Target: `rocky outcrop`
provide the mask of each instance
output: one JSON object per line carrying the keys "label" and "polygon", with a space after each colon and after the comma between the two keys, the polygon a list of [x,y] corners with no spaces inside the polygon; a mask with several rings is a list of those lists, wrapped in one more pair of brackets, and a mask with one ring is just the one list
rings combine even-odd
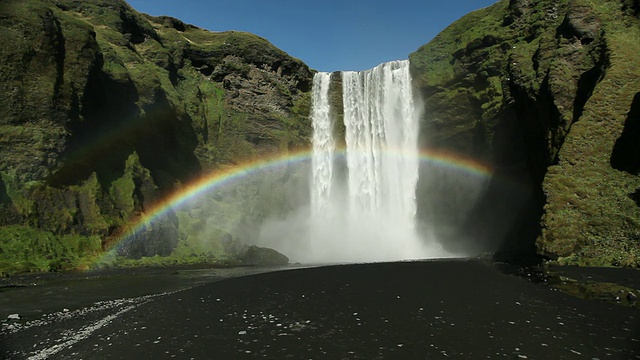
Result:
{"label": "rocky outcrop", "polygon": [[[85,256],[96,257],[118,240],[157,203],[193,179],[214,170],[307,146],[311,129],[309,117],[312,72],[303,64],[256,35],[240,32],[210,32],[167,16],[154,17],[137,13],[123,1],[73,0],[0,1],[0,269],[17,264],[20,270],[87,266]],[[494,169],[493,177],[464,178],[446,171],[423,171],[418,192],[418,217],[435,226],[435,235],[453,250],[490,251],[516,260],[533,254],[570,264],[638,266],[640,261],[639,103],[640,75],[637,65],[640,6],[639,0],[553,0],[504,0],[462,18],[410,56],[416,92],[426,105],[421,125],[421,147],[469,157]],[[152,223],[143,225],[118,248],[118,255],[133,258],[172,254],[193,260],[230,257],[247,247],[240,240],[256,235],[255,221],[264,220],[269,213],[290,210],[309,195],[296,194],[294,199],[281,195],[308,182],[293,169],[283,168],[261,174],[261,179],[202,196],[190,206],[158,215]],[[340,78],[337,73],[332,76],[332,101],[340,118]],[[40,249],[28,259],[11,257],[25,247]]]}
{"label": "rocky outcrop", "polygon": [[[169,17],[152,17],[138,13],[123,1],[36,0],[28,1],[9,0],[0,2],[0,217],[0,226],[24,224],[59,237],[68,235],[99,236],[105,249],[127,230],[127,224],[140,217],[161,198],[198,176],[224,166],[305,146],[309,140],[309,94],[312,74],[307,66],[255,35],[239,32],[210,32]],[[126,244],[120,254],[133,257],[170,254],[181,239],[177,214],[170,213],[136,235],[141,238]]]}
{"label": "rocky outcrop", "polygon": [[[501,2],[468,15],[452,25],[410,57],[416,85],[425,102],[426,111],[422,123],[422,146],[455,152],[488,164],[496,171],[480,198],[472,204],[463,205],[464,218],[439,213],[423,206],[420,215],[435,219],[444,234],[462,247],[499,252],[510,257],[534,253],[566,263],[640,266],[640,238],[637,231],[640,220],[640,210],[634,200],[640,181],[633,169],[637,160],[634,138],[636,130],[633,100],[640,84],[640,74],[631,64],[640,47],[633,39],[640,33],[637,21],[637,1],[605,1],[597,4],[579,0],[551,1],[512,0]],[[444,206],[452,200],[444,196],[436,199]],[[452,228],[463,230],[446,234],[446,230]]]}
{"label": "rocky outcrop", "polygon": [[244,252],[238,257],[243,264],[253,266],[270,266],[287,265],[289,261],[288,257],[272,249],[255,246],[251,246],[244,250]]}
{"label": "rocky outcrop", "polygon": [[631,107],[626,118],[621,136],[617,139],[612,151],[610,161],[612,167],[617,170],[623,171],[636,176],[640,175],[640,141],[637,140],[640,139],[640,92],[635,94]]}

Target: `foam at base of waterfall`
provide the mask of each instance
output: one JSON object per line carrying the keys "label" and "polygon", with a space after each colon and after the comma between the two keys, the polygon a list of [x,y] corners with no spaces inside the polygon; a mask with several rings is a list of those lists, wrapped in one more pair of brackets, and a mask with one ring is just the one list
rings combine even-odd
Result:
{"label": "foam at base of waterfall", "polygon": [[308,238],[301,237],[290,241],[287,248],[291,257],[300,261],[363,262],[447,257],[446,252],[435,242],[419,238],[415,224],[416,205],[415,196],[419,165],[418,150],[419,115],[413,100],[408,61],[393,61],[363,72],[341,72],[342,83],[346,152],[346,172],[342,177],[334,175],[335,149],[334,131],[329,99],[330,73],[317,73],[314,78],[312,112],[313,144],[310,218],[300,220],[296,223],[310,233]]}

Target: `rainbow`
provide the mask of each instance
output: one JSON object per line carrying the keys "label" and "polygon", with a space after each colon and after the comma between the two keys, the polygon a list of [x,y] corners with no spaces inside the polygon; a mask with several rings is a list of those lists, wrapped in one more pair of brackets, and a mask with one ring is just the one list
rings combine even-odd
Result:
{"label": "rainbow", "polygon": [[419,154],[420,161],[467,173],[482,178],[489,178],[493,176],[494,172],[493,167],[489,165],[453,152],[434,149],[421,151]]}
{"label": "rainbow", "polygon": [[[297,164],[311,159],[312,151],[306,150],[248,162],[222,170],[212,172],[184,186],[170,195],[159,201],[150,208],[138,219],[129,225],[128,230],[121,234],[111,248],[116,248],[118,244],[134,235],[170,211],[179,208],[191,200],[211,191],[234,183],[249,176],[268,170],[272,170]],[[420,162],[440,166],[482,178],[490,178],[493,174],[493,169],[489,166],[464,156],[450,152],[435,150],[426,150],[419,153]],[[345,150],[337,150],[338,154],[344,155]]]}

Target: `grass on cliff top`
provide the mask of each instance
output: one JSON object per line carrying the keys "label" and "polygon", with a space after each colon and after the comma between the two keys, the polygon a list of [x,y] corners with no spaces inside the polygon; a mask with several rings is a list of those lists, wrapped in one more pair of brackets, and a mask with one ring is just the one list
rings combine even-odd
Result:
{"label": "grass on cliff top", "polygon": [[410,59],[414,74],[419,74],[421,83],[429,86],[444,85],[455,78],[455,72],[452,64],[454,53],[467,47],[473,41],[477,41],[489,34],[499,39],[507,36],[507,28],[502,26],[503,18],[508,6],[508,1],[503,0],[493,5],[473,12],[454,22],[427,44],[421,47],[415,52],[410,55]]}
{"label": "grass on cliff top", "polygon": [[75,0],[55,0],[56,6],[63,11],[71,13],[79,17],[96,26],[112,28],[122,33],[127,33],[137,35],[155,37],[155,31],[143,15],[136,11],[128,4],[124,1],[120,0],[112,0],[108,1],[98,0],[85,0],[81,1]]}
{"label": "grass on cliff top", "polygon": [[173,52],[187,46],[207,54],[209,58],[218,61],[227,55],[234,55],[244,58],[247,62],[259,65],[271,63],[277,58],[286,57],[301,64],[303,63],[299,60],[291,57],[283,51],[276,47],[267,40],[257,35],[251,33],[239,31],[224,31],[220,32],[212,31],[192,26],[187,26],[184,31],[180,31],[159,21],[151,18],[152,24],[157,32],[163,39],[163,45]]}

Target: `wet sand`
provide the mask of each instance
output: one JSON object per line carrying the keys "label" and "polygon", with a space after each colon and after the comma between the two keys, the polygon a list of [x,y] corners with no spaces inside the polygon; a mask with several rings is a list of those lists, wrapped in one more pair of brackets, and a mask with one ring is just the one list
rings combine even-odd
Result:
{"label": "wet sand", "polygon": [[487,262],[448,260],[335,266],[273,272],[207,283],[184,290],[118,300],[98,306],[55,315],[39,324],[34,321],[10,329],[4,328],[0,336],[1,356],[17,358],[88,359],[234,359],[243,358],[296,359],[494,359],[640,359],[640,310],[602,302],[579,299],[519,277],[505,274]]}

